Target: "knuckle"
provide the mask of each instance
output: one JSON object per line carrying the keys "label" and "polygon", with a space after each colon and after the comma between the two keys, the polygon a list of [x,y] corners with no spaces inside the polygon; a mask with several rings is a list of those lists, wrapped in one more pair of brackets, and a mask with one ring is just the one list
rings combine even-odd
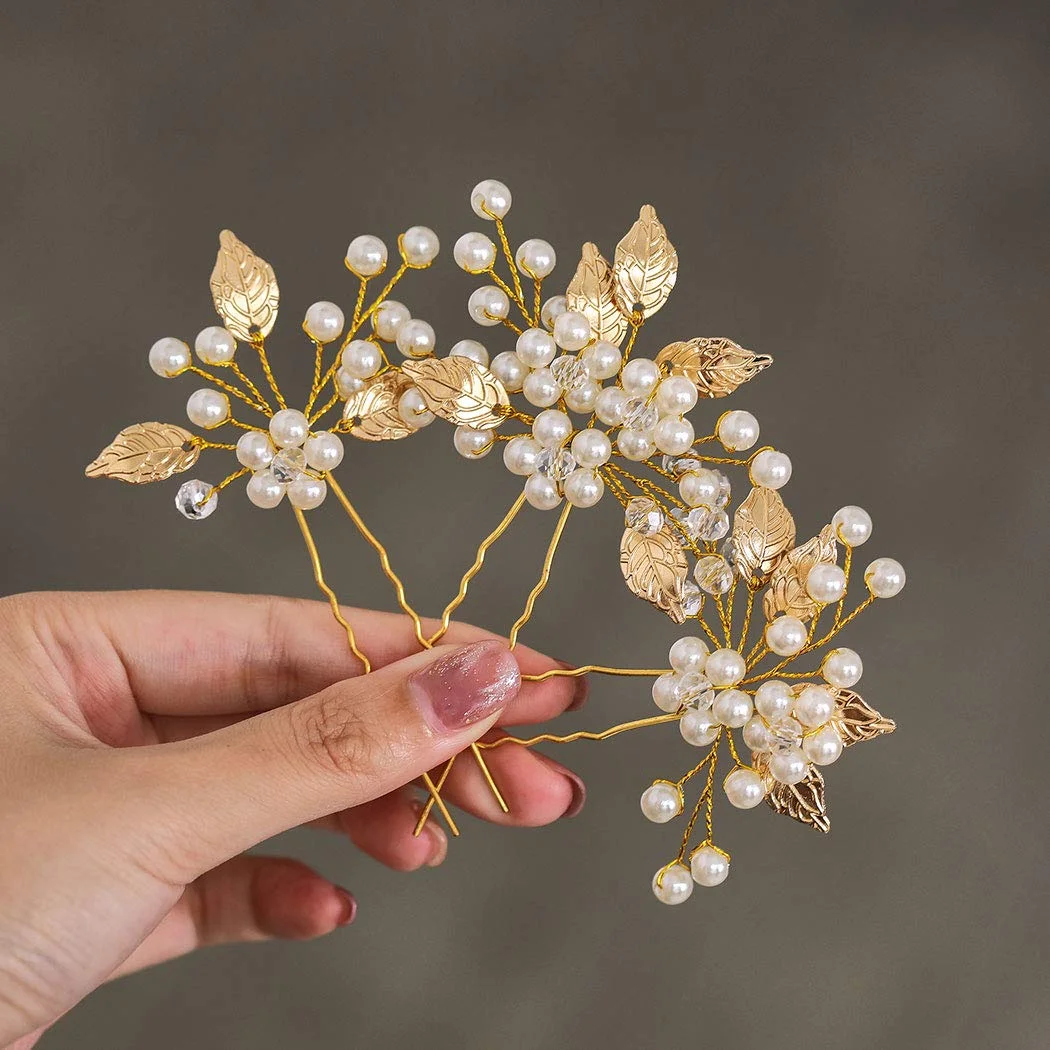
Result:
{"label": "knuckle", "polygon": [[377,745],[376,735],[372,727],[359,710],[335,689],[329,689],[292,710],[293,733],[298,751],[314,766],[342,776],[366,772],[375,764]]}

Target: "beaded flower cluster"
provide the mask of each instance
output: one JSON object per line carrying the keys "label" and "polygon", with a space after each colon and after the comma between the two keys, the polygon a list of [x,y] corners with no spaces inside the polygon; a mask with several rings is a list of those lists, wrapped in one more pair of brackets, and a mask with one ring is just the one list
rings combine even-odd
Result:
{"label": "beaded flower cluster", "polygon": [[[625,668],[592,664],[524,678],[595,674],[653,677],[652,696],[661,713],[593,732],[486,739],[469,749],[496,800],[507,807],[483,755],[493,748],[604,739],[622,732],[675,722],[685,743],[706,751],[678,780],[656,779],[641,795],[644,816],[661,824],[686,812],[685,789],[695,778],[702,783],[676,855],[653,877],[653,892],[665,904],[685,901],[695,885],[715,886],[727,877],[730,856],[713,841],[716,770],[729,753],[723,793],[738,809],[766,805],[818,830],[829,830],[822,771],[848,747],[896,728],[854,692],[863,668],[857,652],[829,644],[865,607],[904,588],[905,571],[894,559],[877,558],[864,571],[865,596],[847,612],[854,551],[872,534],[871,518],[860,507],[846,506],[811,540],[797,546],[795,522],[779,494],[792,475],[791,459],[780,450],[758,446],[759,422],[739,408],[714,416],[699,438],[689,415],[733,393],[773,362],[725,337],[694,337],[669,343],[647,357],[637,352],[644,324],[663,307],[678,278],[678,255],[653,207],[645,205],[608,262],[594,244],[586,244],[565,293],[544,298],[544,283],[556,267],[556,251],[547,241],[531,237],[512,252],[504,223],[512,198],[505,184],[486,179],[470,195],[474,214],[495,226],[496,240],[476,230],[459,236],[452,254],[463,271],[489,279],[468,296],[468,314],[479,326],[510,331],[512,345],[492,355],[478,339],[462,339],[439,357],[434,329],[389,295],[408,270],[428,268],[439,252],[438,238],[428,227],[414,226],[398,238],[399,266],[367,306],[369,284],[388,267],[388,248],[372,234],[353,239],[344,262],[359,284],[352,314],[327,301],[309,306],[301,326],[315,348],[312,383],[302,408],[290,407],[270,364],[266,342],[276,322],[280,295],[272,268],[227,230],[222,233],[210,289],[223,326],[203,328],[191,347],[176,338],[161,339],[148,351],[151,369],[164,378],[190,373],[208,382],[186,402],[188,420],[207,433],[229,426],[240,431],[236,441],[216,441],[172,423],[141,423],[124,429],[87,469],[88,474],[144,484],[189,470],[206,449],[233,451],[239,467],[218,484],[189,480],[177,491],[176,506],[191,521],[211,516],[223,488],[244,477],[249,501],[268,510],[288,500],[299,523],[317,582],[366,673],[371,667],[327,582],[305,513],[318,507],[331,489],[360,533],[372,545],[422,648],[440,642],[488,550],[527,504],[541,511],[560,509],[540,575],[509,635],[512,649],[546,586],[570,511],[594,507],[608,492],[625,515],[618,557],[627,588],[679,624],[696,624],[669,649],[669,668]],[[523,490],[496,529],[483,540],[434,634],[427,635],[385,550],[333,476],[345,455],[344,436],[378,442],[407,438],[439,417],[454,426],[453,445],[464,458],[481,459],[501,443],[504,467],[525,479]],[[419,833],[435,805],[455,835],[459,831],[440,794],[455,758],[423,779],[431,796],[416,827]],[[239,342],[256,363],[256,380],[243,371]],[[746,495],[734,505],[736,470],[744,474]],[[794,662],[812,653],[818,666],[796,671]],[[234,416],[234,403],[255,413],[250,422]]]}

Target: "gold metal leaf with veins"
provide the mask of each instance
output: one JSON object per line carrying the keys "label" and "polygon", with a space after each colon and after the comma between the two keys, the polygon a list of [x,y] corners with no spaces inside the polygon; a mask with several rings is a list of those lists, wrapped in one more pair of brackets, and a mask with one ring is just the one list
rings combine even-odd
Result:
{"label": "gold metal leaf with veins", "polygon": [[827,812],[824,779],[818,768],[812,766],[803,781],[793,785],[782,784],[774,780],[768,772],[768,756],[755,754],[752,760],[753,767],[762,775],[767,786],[766,803],[775,813],[788,816],[823,833],[830,832],[830,819]]}
{"label": "gold metal leaf with veins", "polygon": [[871,707],[856,693],[848,689],[834,689],[838,707],[833,719],[846,748],[857,743],[874,739],[878,736],[894,732],[897,724]]}
{"label": "gold metal leaf with veins", "polygon": [[416,431],[406,424],[398,412],[399,398],[412,383],[399,370],[391,369],[381,374],[364,388],[348,398],[344,410],[344,419],[352,422],[351,435],[362,440],[379,441],[403,439]]}
{"label": "gold metal leaf with veins", "polygon": [[810,570],[818,563],[835,564],[837,560],[837,546],[833,526],[829,524],[823,528],[817,536],[788,552],[777,566],[770,578],[768,587],[763,597],[763,608],[767,620],[772,620],[777,614],[784,613],[806,621],[816,614],[820,607],[807,593],[805,584]]}
{"label": "gold metal leaf with veins", "polygon": [[616,247],[614,269],[617,299],[623,312],[629,317],[637,304],[646,318],[658,311],[665,303],[676,282],[678,263],[677,253],[653,207],[647,204],[640,209],[639,218]]}
{"label": "gold metal leaf with veins", "polygon": [[686,376],[697,386],[699,396],[709,398],[721,398],[733,393],[739,386],[753,378],[772,363],[772,356],[755,353],[726,338],[699,338],[671,343],[660,351],[656,358],[657,364],[667,364],[672,372]]}
{"label": "gold metal leaf with veins", "polygon": [[257,256],[229,230],[223,230],[219,237],[220,245],[210,283],[215,306],[227,329],[239,339],[249,341],[255,334],[266,337],[275,325],[279,303],[279,290],[274,272],[269,263]]}
{"label": "gold metal leaf with veins", "polygon": [[452,423],[478,429],[488,429],[499,426],[510,412],[510,402],[508,393],[502,382],[487,368],[468,358],[456,356],[441,359],[431,358],[404,362],[402,370],[414,381],[430,411]]}
{"label": "gold metal leaf with veins", "polygon": [[753,586],[759,586],[768,580],[782,558],[793,546],[796,534],[795,522],[776,490],[756,486],[736,510],[732,532],[736,566],[739,574]]}
{"label": "gold metal leaf with veins", "polygon": [[580,262],[566,292],[568,309],[583,313],[589,320],[595,337],[619,346],[627,332],[628,322],[617,302],[612,267],[602,255],[595,244],[588,242],[583,245]]}
{"label": "gold metal leaf with veins", "polygon": [[663,611],[676,623],[683,623],[686,618],[681,599],[682,584],[687,575],[688,567],[683,550],[672,532],[666,526],[657,532],[644,534],[629,528],[624,531],[621,541],[620,566],[628,587],[633,593]]}
{"label": "gold metal leaf with veins", "polygon": [[154,422],[144,422],[124,428],[85,470],[87,477],[111,477],[131,484],[142,484],[165,480],[193,466],[201,453],[192,433],[174,424]]}

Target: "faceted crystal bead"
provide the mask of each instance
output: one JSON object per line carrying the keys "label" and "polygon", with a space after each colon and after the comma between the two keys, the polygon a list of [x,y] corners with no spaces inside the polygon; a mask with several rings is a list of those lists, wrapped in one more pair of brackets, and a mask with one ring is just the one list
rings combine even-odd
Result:
{"label": "faceted crystal bead", "polygon": [[728,534],[730,526],[729,518],[725,511],[717,508],[708,511],[699,532],[700,539],[707,541],[718,541]]}
{"label": "faceted crystal bead", "polygon": [[719,595],[728,592],[733,582],[733,571],[724,559],[716,554],[699,558],[694,569],[694,578],[701,589],[712,595]]}
{"label": "faceted crystal bead", "polygon": [[690,457],[678,457],[666,455],[662,457],[661,465],[664,470],[678,477],[687,472],[700,470],[703,465],[700,460]]}
{"label": "faceted crystal bead", "polygon": [[738,567],[736,557],[736,545],[731,537],[724,542],[722,550],[722,555],[726,563],[735,575],[738,571]]}
{"label": "faceted crystal bead", "polygon": [[576,460],[569,451],[563,448],[557,449],[542,449],[537,458],[537,472],[558,483],[564,480],[577,466]]}
{"label": "faceted crystal bead", "polygon": [[271,462],[270,468],[279,482],[284,483],[291,483],[303,475],[306,465],[306,455],[302,448],[296,447],[282,449],[276,453]]}
{"label": "faceted crystal bead", "polygon": [[781,753],[791,750],[800,746],[803,738],[803,728],[800,722],[792,717],[788,716],[769,725],[770,748],[773,753]]}
{"label": "faceted crystal bead", "polygon": [[664,514],[654,500],[644,497],[639,497],[630,500],[625,511],[625,524],[634,531],[644,534],[649,534],[657,532],[664,526],[665,520]]}
{"label": "faceted crystal bead", "polygon": [[673,530],[680,545],[686,547],[690,546],[690,542],[695,543],[699,541],[707,518],[711,512],[710,508],[699,507],[697,508],[675,508],[672,512],[672,517],[679,523],[680,527]]}
{"label": "faceted crystal bead", "polygon": [[677,684],[676,694],[680,704],[700,710],[706,710],[710,708],[714,699],[715,691],[709,680],[698,672],[689,672],[679,677]]}
{"label": "faceted crystal bead", "polygon": [[556,359],[549,367],[558,383],[565,392],[578,389],[587,383],[590,377],[588,368],[583,361],[573,355],[564,355]]}
{"label": "faceted crystal bead", "polygon": [[720,471],[715,471],[719,476],[719,493],[716,499],[716,507],[723,508],[729,503],[731,496],[731,485],[730,480],[727,475]]}
{"label": "faceted crystal bead", "polygon": [[645,398],[632,398],[626,402],[624,417],[624,427],[628,429],[648,433],[655,428],[659,420],[659,416],[656,406],[647,402]]}
{"label": "faceted crystal bead", "polygon": [[213,492],[213,486],[208,483],[195,479],[185,483],[179,488],[175,500],[175,506],[182,515],[190,520],[202,520],[208,517],[216,510],[218,502],[218,494]]}
{"label": "faceted crystal bead", "polygon": [[688,618],[699,614],[703,603],[703,594],[697,584],[691,580],[685,579],[681,586],[681,601],[683,610]]}

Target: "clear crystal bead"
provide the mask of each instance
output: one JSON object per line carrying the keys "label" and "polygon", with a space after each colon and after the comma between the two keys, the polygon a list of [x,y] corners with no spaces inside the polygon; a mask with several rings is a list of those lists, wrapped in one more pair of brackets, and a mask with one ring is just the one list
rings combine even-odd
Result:
{"label": "clear crystal bead", "polygon": [[684,705],[701,710],[708,710],[713,703],[715,692],[713,687],[707,678],[696,672],[690,672],[680,676],[677,683],[676,694],[680,705]]}
{"label": "clear crystal bead", "polygon": [[714,595],[724,594],[729,591],[733,582],[733,571],[724,559],[716,554],[699,558],[694,569],[694,579],[704,592]]}
{"label": "clear crystal bead", "polygon": [[682,547],[690,547],[690,542],[695,543],[699,541],[708,515],[711,513],[710,509],[702,506],[695,508],[675,508],[672,512],[672,516],[679,524],[681,528],[674,529],[676,538]]}
{"label": "clear crystal bead", "polygon": [[216,510],[218,502],[218,495],[211,484],[195,479],[186,482],[179,488],[175,500],[175,506],[182,515],[190,520],[202,520],[208,517]]}
{"label": "clear crystal bead", "polygon": [[683,610],[688,618],[697,615],[701,610],[703,602],[703,593],[693,580],[685,579],[681,585],[681,602]]}
{"label": "clear crystal bead", "polygon": [[737,555],[736,546],[731,536],[723,545],[722,550],[722,556],[734,574],[738,573]]}
{"label": "clear crystal bead", "polygon": [[558,383],[565,392],[578,389],[588,382],[590,377],[587,365],[577,357],[570,355],[564,355],[556,359],[549,367]]}
{"label": "clear crystal bead", "polygon": [[773,753],[781,753],[799,747],[803,738],[803,726],[793,717],[788,716],[776,722],[769,724],[769,731],[770,747]]}
{"label": "clear crystal bead", "polygon": [[663,512],[653,499],[643,497],[630,499],[625,511],[625,524],[634,531],[644,534],[649,534],[657,532],[664,526],[665,517]]}
{"label": "clear crystal bead", "polygon": [[678,457],[666,455],[662,457],[661,464],[664,470],[678,477],[688,472],[700,470],[703,466],[701,461],[692,457]]}
{"label": "clear crystal bead", "polygon": [[729,502],[731,498],[731,485],[730,480],[726,474],[720,471],[716,471],[719,477],[719,492],[716,498],[716,506],[723,509]]}
{"label": "clear crystal bead", "polygon": [[560,484],[577,466],[575,459],[569,451],[563,448],[557,449],[543,449],[537,458],[537,472]]}
{"label": "clear crystal bead", "polygon": [[654,404],[649,403],[643,398],[633,398],[628,400],[625,406],[623,424],[625,428],[642,432],[647,434],[655,428],[659,420],[658,410]]}
{"label": "clear crystal bead", "polygon": [[699,532],[699,538],[708,542],[720,540],[728,534],[730,527],[729,517],[723,509],[715,508],[707,511]]}
{"label": "clear crystal bead", "polygon": [[270,467],[277,480],[283,483],[290,483],[300,478],[304,472],[306,465],[306,457],[303,448],[283,448],[275,454],[271,462]]}

